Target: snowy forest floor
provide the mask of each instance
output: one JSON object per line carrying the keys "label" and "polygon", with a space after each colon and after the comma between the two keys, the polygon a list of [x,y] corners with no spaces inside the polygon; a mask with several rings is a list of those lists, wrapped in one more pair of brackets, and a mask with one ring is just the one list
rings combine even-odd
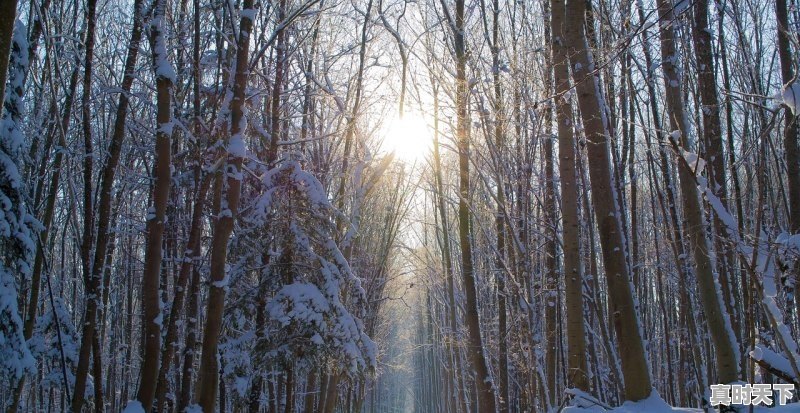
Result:
{"label": "snowy forest floor", "polygon": [[[703,413],[703,409],[672,407],[665,403],[661,398],[651,398],[638,402],[626,402],[622,406],[608,410],[602,406],[584,407],[568,407],[562,410],[561,413],[663,413],[680,412]],[[753,407],[752,413],[793,413],[800,412],[800,403],[795,403],[782,406],[771,407],[759,406]],[[749,412],[749,406],[743,406],[740,411],[743,412]]]}

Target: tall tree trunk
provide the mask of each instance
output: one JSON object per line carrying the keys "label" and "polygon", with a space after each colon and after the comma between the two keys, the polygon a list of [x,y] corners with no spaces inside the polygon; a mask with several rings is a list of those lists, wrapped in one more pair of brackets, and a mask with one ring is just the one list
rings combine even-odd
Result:
{"label": "tall tree trunk", "polygon": [[[695,0],[694,23],[692,27],[698,74],[698,87],[702,106],[704,159],[708,162],[708,185],[722,203],[723,207],[728,211],[728,195],[724,152],[723,148],[722,131],[713,52],[712,37],[708,22],[708,0]],[[733,250],[723,242],[723,237],[727,234],[724,223],[718,214],[713,214],[715,234],[714,242],[717,259],[717,270],[726,311],[733,325],[739,326],[739,318],[734,306],[735,285],[732,281],[734,259]],[[741,341],[737,329],[733,329],[737,342]]]}
{"label": "tall tree trunk", "polygon": [[[686,305],[679,307],[679,331],[683,344],[680,348],[680,363],[681,369],[690,362],[688,357],[693,356],[697,347],[693,347],[690,343],[694,342],[695,331],[689,327],[688,322],[694,318],[694,306],[686,287],[693,274],[686,251],[685,238],[681,229],[681,223],[677,208],[677,197],[675,193],[674,179],[667,153],[666,145],[668,145],[666,134],[662,125],[661,114],[657,99],[658,94],[653,75],[654,66],[649,47],[645,44],[643,48],[644,60],[644,68],[640,67],[640,71],[646,78],[648,101],[656,137],[659,166],[663,183],[662,189],[656,192],[661,207],[669,221],[667,235],[671,242],[673,255],[677,266],[680,301]],[[652,152],[654,152],[650,134],[646,133],[645,137],[649,159],[653,158]],[[646,21],[644,9],[637,6],[640,24]],[[642,39],[648,38],[648,30],[643,30]],[[702,377],[697,377],[698,384],[704,381]],[[685,380],[678,384],[684,388]],[[654,182],[656,189],[659,183]]]}
{"label": "tall tree trunk", "polygon": [[[227,161],[222,173],[217,173],[217,181],[215,198],[225,201],[220,212],[214,222],[211,249],[210,274],[211,282],[206,315],[206,324],[204,330],[202,354],[196,393],[195,397],[204,412],[209,413],[215,411],[219,377],[218,373],[217,348],[222,325],[222,319],[227,285],[225,285],[228,241],[233,230],[234,220],[238,213],[242,179],[242,164],[245,153],[244,132],[243,128],[246,124],[244,117],[245,93],[248,81],[249,64],[248,59],[250,41],[253,25],[253,13],[241,13],[239,26],[233,94],[230,104],[230,136],[226,143]],[[242,10],[253,11],[254,0],[243,0]],[[227,185],[223,185],[224,179]]]}
{"label": "tall tree trunk", "polygon": [[576,152],[572,123],[572,110],[568,95],[570,87],[569,80],[569,57],[564,46],[565,8],[556,0],[551,0],[551,30],[552,40],[551,44],[552,62],[556,93],[555,104],[558,131],[559,179],[561,190],[561,205],[563,240],[565,297],[567,312],[566,316],[567,322],[568,367],[567,376],[568,384],[582,391],[589,391],[589,383],[586,359],[586,350],[583,297],[583,272],[580,250],[580,223],[578,215],[579,207],[575,162]]}
{"label": "tall tree trunk", "polygon": [[436,202],[442,234],[442,258],[444,265],[448,311],[447,316],[449,333],[445,340],[446,352],[451,359],[452,379],[455,388],[453,394],[453,405],[467,413],[466,401],[463,393],[464,385],[461,373],[460,350],[458,344],[458,323],[456,307],[454,271],[451,253],[450,236],[443,183],[439,135],[439,110],[438,89],[434,84],[433,88],[434,110],[434,131],[433,154],[433,164],[436,188]]}
{"label": "tall tree trunk", "polygon": [[172,122],[171,91],[175,78],[175,73],[168,59],[164,34],[165,26],[166,0],[158,0],[155,4],[150,36],[154,72],[156,79],[157,107],[156,124],[155,157],[153,171],[154,182],[152,196],[153,204],[148,212],[146,245],[142,287],[142,317],[144,341],[144,348],[140,382],[137,398],[146,410],[150,410],[153,405],[158,377],[162,327],[164,318],[161,307],[161,290],[160,279],[162,264],[162,245],[171,180],[171,138],[173,126]]}
{"label": "tall tree trunk", "polygon": [[[72,407],[72,412],[80,412],[84,402],[84,397],[94,336],[96,332],[97,315],[100,297],[99,292],[100,277],[95,277],[91,269],[90,257],[94,240],[94,217],[92,181],[93,177],[92,168],[94,155],[93,150],[91,116],[91,87],[93,72],[93,59],[95,38],[96,16],[96,0],[87,0],[86,6],[87,12],[86,25],[85,57],[82,100],[82,111],[84,150],[83,173],[84,186],[83,191],[83,238],[81,246],[81,258],[83,270],[86,296],[86,306],[83,323],[82,336],[73,394]],[[99,386],[102,381],[96,377],[95,386]]]}
{"label": "tall tree trunk", "polygon": [[465,293],[465,319],[468,335],[468,351],[475,376],[475,381],[478,411],[488,413],[496,412],[495,389],[484,352],[484,347],[481,335],[476,283],[472,252],[472,242],[469,205],[470,195],[470,175],[469,171],[470,155],[470,142],[469,85],[466,77],[467,51],[465,31],[465,0],[456,0],[453,26],[451,27],[454,38],[454,46],[456,65],[455,94],[456,128],[456,142],[459,164],[459,199],[458,210],[459,236],[461,255],[461,267]]}
{"label": "tall tree trunk", "polygon": [[[800,149],[797,142],[798,124],[796,114],[788,106],[784,105],[785,113],[784,143],[786,158],[790,213],[789,218],[791,233],[800,233]],[[787,0],[776,0],[776,15],[778,30],[778,52],[780,59],[781,79],[785,87],[792,87],[795,80],[793,68],[794,62],[791,49],[792,40],[790,36],[792,30],[789,26],[787,4]],[[795,107],[799,107],[796,102],[800,102],[800,96],[794,96]]]}
{"label": "tall tree trunk", "polygon": [[17,7],[17,0],[5,0],[0,5],[0,102],[5,98],[5,90],[9,68],[9,58],[11,50],[13,32],[15,24]]}
{"label": "tall tree trunk", "polygon": [[[156,403],[156,411],[163,411],[167,402],[166,397],[169,387],[166,377],[177,351],[178,341],[178,327],[187,293],[191,295],[195,292],[189,292],[190,276],[197,271],[196,266],[201,257],[201,241],[203,221],[203,208],[212,180],[212,175],[204,173],[201,167],[197,167],[195,173],[200,182],[197,186],[189,232],[189,236],[177,279],[175,283],[175,291],[169,318],[163,347],[155,396]],[[193,133],[197,139],[202,132],[201,124],[200,67],[200,20],[199,0],[193,0],[194,16],[192,72],[193,76],[192,86],[193,90]],[[188,395],[181,394],[180,399],[188,399]],[[194,325],[196,321],[189,320],[189,326]],[[188,348],[188,338],[186,352],[193,351]],[[195,332],[189,332],[190,337]]]}
{"label": "tall tree trunk", "polygon": [[[731,330],[729,321],[717,287],[702,218],[702,211],[694,177],[695,171],[689,170],[689,163],[679,162],[678,167],[684,214],[684,226],[695,263],[698,285],[698,291],[716,353],[718,380],[723,383],[730,383],[738,379],[738,346]],[[660,32],[663,70],[666,95],[666,104],[672,133],[670,139],[675,140],[678,133],[681,147],[686,151],[691,150],[690,137],[691,132],[682,97],[682,76],[678,64],[679,60],[676,47],[676,37],[673,25],[675,19],[672,2],[668,0],[659,0],[659,16],[663,21]]]}
{"label": "tall tree trunk", "polygon": [[[571,0],[566,9],[565,22],[571,22],[564,27],[564,38],[568,54],[571,60],[579,105],[588,142],[587,147],[592,199],[599,232],[605,272],[607,280],[614,327],[617,336],[625,386],[625,398],[634,401],[646,398],[651,394],[652,388],[647,358],[642,340],[637,311],[630,285],[629,269],[624,254],[625,249],[614,187],[612,183],[608,142],[610,138],[604,110],[605,103],[599,93],[598,79],[594,73],[595,66],[588,48],[584,31],[586,5],[584,0]],[[563,1],[555,0],[553,9],[565,7]]]}
{"label": "tall tree trunk", "polygon": [[[181,380],[177,404],[178,411],[183,411],[190,402],[193,379],[192,375],[199,329],[198,310],[200,276],[199,269],[194,264],[191,269],[192,276],[189,284],[188,301],[186,311],[186,338],[184,348],[183,364],[180,376]],[[192,60],[193,80],[192,84],[193,88],[193,131],[196,137],[200,137],[202,130],[202,117],[200,87],[201,72],[200,67],[201,30],[200,7],[200,0],[193,0],[193,56]],[[194,259],[199,259],[201,253],[199,246],[192,253]],[[212,181],[212,176],[207,176],[209,186]]]}
{"label": "tall tree trunk", "polygon": [[507,219],[505,215],[505,183],[503,179],[505,165],[503,156],[506,152],[505,135],[503,114],[500,60],[499,0],[492,0],[492,38],[491,47],[493,88],[494,94],[492,102],[494,114],[494,135],[496,156],[495,163],[497,167],[496,190],[497,209],[495,223],[495,227],[497,234],[497,255],[496,259],[498,316],[498,387],[498,407],[500,413],[508,413],[510,397],[509,390],[508,335],[507,304],[508,292],[506,278],[508,274],[505,264]]}
{"label": "tall tree trunk", "polygon": [[[741,185],[736,164],[736,159],[734,125],[733,105],[731,97],[725,97],[725,107],[728,154],[728,165],[732,182],[733,196],[735,203],[738,228],[740,234],[744,233],[744,217]],[[743,328],[747,323],[742,323],[742,318],[749,318],[750,311],[747,305],[749,301],[749,283],[747,279],[747,272],[743,265],[739,265],[739,274],[740,278],[739,285],[741,289],[741,301],[737,302],[737,310],[740,315],[739,325],[735,326],[739,333],[740,353],[743,353],[747,339],[747,334]],[[719,50],[723,80],[723,90],[731,90],[731,78],[728,58],[724,24],[725,11],[719,0],[714,0],[718,14],[718,26]],[[748,357],[742,357],[740,361],[740,368],[744,379],[747,374]]]}
{"label": "tall tree trunk", "polygon": [[[546,244],[543,251],[544,271],[544,296],[542,300],[544,306],[545,340],[545,373],[547,380],[547,406],[551,409],[556,405],[558,381],[558,346],[560,334],[557,334],[559,301],[558,287],[557,262],[558,247],[556,213],[555,202],[556,198],[554,176],[552,122],[552,106],[548,106],[544,111],[545,126],[542,135],[542,156],[544,160],[544,186],[543,205],[545,234]],[[545,76],[548,94],[552,94],[553,74],[549,69]],[[551,26],[547,23],[544,28],[545,43],[552,43],[552,37]],[[549,1],[543,4],[545,19],[551,14]]]}

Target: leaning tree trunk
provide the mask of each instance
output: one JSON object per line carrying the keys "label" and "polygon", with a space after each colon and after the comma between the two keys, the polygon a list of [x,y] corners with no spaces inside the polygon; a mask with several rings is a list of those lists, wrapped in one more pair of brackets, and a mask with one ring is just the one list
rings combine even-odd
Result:
{"label": "leaning tree trunk", "polygon": [[[586,4],[583,0],[570,0],[566,10],[563,33],[567,51],[571,59],[579,106],[587,139],[588,165],[592,199],[599,232],[605,273],[607,279],[613,322],[619,342],[619,349],[625,386],[625,398],[634,401],[646,398],[652,393],[652,387],[647,358],[642,340],[638,317],[638,312],[631,289],[629,270],[624,253],[625,249],[622,230],[610,168],[610,157],[608,143],[610,137],[603,108],[605,104],[599,92],[598,77],[594,74],[595,66],[588,48],[584,31]],[[553,0],[553,9],[566,7],[562,0]]]}
{"label": "leaning tree trunk", "polygon": [[[685,223],[683,227],[686,232],[696,267],[699,297],[707,320],[710,333],[716,353],[716,364],[718,380],[723,383],[731,383],[739,378],[738,362],[738,345],[730,327],[730,323],[718,290],[703,221],[703,213],[694,176],[695,171],[689,169],[689,163],[679,162],[678,168]],[[677,133],[680,140],[680,146],[685,150],[691,150],[690,128],[682,97],[682,77],[678,63],[676,44],[676,36],[673,25],[675,20],[672,1],[668,0],[658,0],[659,16],[664,22],[660,28],[662,59],[662,68],[664,75],[667,111],[672,132],[670,139],[674,141]]]}
{"label": "leaning tree trunk", "polygon": [[[702,137],[705,149],[703,158],[708,162],[708,185],[720,200],[724,208],[728,210],[728,195],[720,113],[712,45],[712,36],[708,23],[708,0],[695,0],[694,21],[692,28],[692,36],[694,40],[698,75],[698,88],[702,105]],[[713,219],[715,234],[714,242],[718,264],[717,269],[725,307],[729,317],[735,325],[739,325],[739,315],[733,303],[736,296],[736,285],[732,280],[734,261],[733,250],[722,240],[726,232],[724,223],[719,215],[715,213]],[[739,341],[738,329],[734,329],[737,341]]]}

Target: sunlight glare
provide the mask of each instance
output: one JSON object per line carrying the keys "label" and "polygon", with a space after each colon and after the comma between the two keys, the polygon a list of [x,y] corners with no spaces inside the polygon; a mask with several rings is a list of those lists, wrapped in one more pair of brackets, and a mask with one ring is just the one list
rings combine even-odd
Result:
{"label": "sunlight glare", "polygon": [[433,138],[431,129],[422,115],[418,113],[408,112],[401,119],[398,115],[387,124],[384,135],[383,147],[386,152],[394,152],[396,157],[401,160],[407,162],[414,162],[422,160],[430,151]]}

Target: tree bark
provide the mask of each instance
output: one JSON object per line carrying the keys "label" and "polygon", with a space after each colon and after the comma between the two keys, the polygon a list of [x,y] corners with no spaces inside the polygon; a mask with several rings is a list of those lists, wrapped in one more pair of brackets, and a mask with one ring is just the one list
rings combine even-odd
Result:
{"label": "tree bark", "polygon": [[434,131],[433,154],[433,164],[436,188],[436,207],[441,224],[442,238],[442,258],[444,266],[447,293],[447,316],[449,333],[445,338],[445,346],[447,354],[452,360],[452,381],[455,388],[453,394],[453,405],[459,407],[463,412],[467,412],[466,402],[463,393],[464,385],[461,374],[460,349],[458,345],[458,322],[456,308],[454,271],[451,253],[451,245],[443,182],[439,136],[439,113],[438,88],[434,87]]}
{"label": "tree bark", "polygon": [[150,410],[153,405],[158,375],[161,344],[161,335],[164,317],[161,307],[161,290],[160,279],[162,264],[162,245],[171,180],[171,146],[172,124],[171,91],[174,80],[174,73],[168,61],[164,32],[166,0],[158,0],[154,5],[153,19],[151,23],[150,39],[154,71],[156,79],[157,107],[156,122],[155,156],[153,172],[154,182],[152,196],[153,204],[148,212],[146,245],[142,286],[142,318],[144,341],[144,348],[139,388],[137,398],[146,410]]}
{"label": "tree bark", "polygon": [[[607,278],[613,322],[617,336],[625,386],[625,398],[634,401],[650,397],[652,388],[646,353],[643,345],[636,306],[631,289],[629,269],[624,254],[625,247],[610,169],[610,157],[608,143],[610,139],[607,122],[603,108],[605,104],[599,92],[598,80],[594,72],[595,66],[588,48],[584,31],[586,7],[585,0],[571,0],[566,7],[566,22],[571,22],[564,27],[564,38],[573,68],[573,77],[584,127],[587,137],[587,148],[592,200],[599,232],[605,273]],[[555,0],[553,8],[564,7],[564,2]]]}
{"label": "tree bark", "polygon": [[0,102],[4,99],[9,66],[9,58],[11,50],[13,32],[15,24],[17,8],[17,0],[5,0],[0,5]]}
{"label": "tree bark", "polygon": [[[784,105],[785,118],[784,137],[784,144],[786,156],[790,214],[789,218],[791,233],[800,233],[800,149],[797,142],[798,126],[796,115],[788,106]],[[788,19],[787,0],[776,0],[776,15],[778,30],[778,53],[780,58],[781,78],[785,87],[790,85],[794,81],[793,60],[791,45],[790,30]],[[794,96],[795,102],[800,101],[800,96]]]}
{"label": "tree bark", "polygon": [[[690,170],[687,162],[679,162],[678,168],[684,215],[684,226],[696,267],[699,296],[706,316],[710,333],[716,352],[718,380],[723,383],[730,383],[737,380],[739,376],[736,338],[730,330],[730,322],[717,289],[713,265],[709,257],[709,250],[702,218],[703,214],[694,177],[695,171]],[[659,17],[663,20],[660,32],[663,70],[666,95],[666,106],[672,132],[670,139],[675,140],[675,133],[679,134],[680,144],[684,151],[691,150],[690,136],[691,132],[682,97],[682,76],[680,72],[676,47],[676,37],[673,26],[674,22],[673,6],[671,0],[658,0]]]}
{"label": "tree bark", "polygon": [[[201,361],[197,386],[196,398],[204,412],[209,413],[215,411],[219,377],[218,373],[217,350],[218,342],[221,331],[226,289],[226,268],[228,241],[233,230],[234,220],[238,213],[241,189],[243,154],[239,150],[227,153],[227,162],[222,173],[217,173],[216,198],[226,201],[214,222],[211,249],[210,272],[211,282],[206,315],[206,322],[204,330]],[[233,85],[233,96],[230,102],[230,137],[226,143],[230,144],[235,138],[242,141],[233,143],[244,146],[243,128],[246,124],[244,117],[245,93],[248,81],[248,60],[250,40],[253,26],[252,13],[241,13],[236,58],[236,67]],[[243,0],[242,10],[252,10],[254,6],[253,0]],[[223,194],[223,180],[228,184]]]}
{"label": "tree bark", "polygon": [[[81,103],[82,109],[84,148],[83,173],[84,186],[83,201],[83,239],[81,245],[81,258],[85,283],[86,305],[83,323],[81,343],[75,377],[72,405],[72,412],[80,412],[84,402],[84,397],[94,336],[96,332],[97,314],[100,300],[99,291],[100,280],[92,273],[90,259],[94,238],[94,218],[92,181],[93,151],[90,101],[91,99],[91,85],[93,73],[93,60],[95,37],[96,15],[96,0],[87,0],[85,56],[82,99]],[[94,386],[100,385],[101,381],[98,377]]]}
{"label": "tree bark", "polygon": [[462,277],[465,293],[465,306],[464,315],[468,333],[468,352],[474,372],[478,411],[492,413],[496,411],[496,398],[495,389],[486,358],[480,328],[479,310],[477,300],[477,290],[472,252],[472,243],[469,206],[470,192],[469,154],[470,146],[469,84],[466,77],[467,51],[465,32],[465,0],[456,0],[453,26],[454,46],[456,65],[455,94],[456,126],[456,144],[458,152],[459,174],[459,195],[458,214]]}
{"label": "tree bark", "polygon": [[[708,186],[720,200],[725,209],[729,211],[725,159],[723,148],[722,129],[717,92],[717,86],[712,46],[712,37],[708,22],[708,0],[695,0],[694,23],[692,27],[692,36],[694,40],[698,74],[698,86],[702,107],[702,134],[704,151],[703,157],[708,163]],[[717,258],[717,270],[725,307],[728,317],[735,325],[739,326],[739,318],[734,305],[734,295],[735,285],[732,281],[732,270],[735,263],[732,249],[723,242],[726,232],[725,225],[718,214],[712,214],[715,232],[714,244]],[[740,338],[737,329],[733,329],[738,343]]]}
{"label": "tree bark", "polygon": [[558,133],[559,175],[561,194],[562,234],[563,240],[565,296],[567,311],[567,331],[568,361],[567,384],[583,391],[589,391],[589,383],[586,360],[586,351],[583,297],[583,272],[580,250],[580,223],[578,214],[579,208],[575,161],[576,153],[575,142],[571,118],[571,104],[567,95],[570,89],[569,78],[569,58],[564,45],[565,8],[556,0],[551,2],[551,32],[552,37],[551,48],[556,97],[555,104]]}

